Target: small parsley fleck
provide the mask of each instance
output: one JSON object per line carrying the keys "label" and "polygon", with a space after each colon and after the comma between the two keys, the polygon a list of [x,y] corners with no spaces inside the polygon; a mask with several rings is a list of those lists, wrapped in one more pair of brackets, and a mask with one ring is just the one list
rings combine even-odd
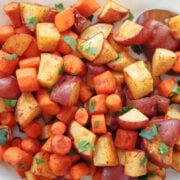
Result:
{"label": "small parsley fleck", "polygon": [[120,60],[121,58],[121,54],[122,53],[118,52],[118,57],[114,60]]}
{"label": "small parsley fleck", "polygon": [[76,45],[77,43],[75,39],[70,36],[66,35],[61,37],[63,38],[63,40],[74,50],[76,50]]}
{"label": "small parsley fleck", "polygon": [[59,3],[61,4],[55,4],[55,9],[59,12],[60,12],[64,10],[65,10],[63,3]]}
{"label": "small parsley fleck", "polygon": [[4,146],[6,144],[7,136],[7,131],[3,129],[1,129],[0,132],[0,145]]}
{"label": "small parsley fleck", "polygon": [[29,20],[29,21],[27,25],[28,27],[35,26],[36,25],[38,20],[37,17],[31,17]]}
{"label": "small parsley fleck", "polygon": [[98,128],[99,124],[99,121],[95,121],[94,123],[94,127],[97,128]]}
{"label": "small parsley fleck", "polygon": [[56,84],[52,85],[48,88],[47,93],[51,93],[55,85]]}
{"label": "small parsley fleck", "polygon": [[78,154],[73,150],[71,150],[67,155],[74,156]]}
{"label": "small parsley fleck", "polygon": [[140,163],[141,166],[144,165],[148,157],[148,154],[145,154],[143,158]]}
{"label": "small parsley fleck", "polygon": [[12,55],[8,55],[4,57],[5,59],[10,60],[14,60],[18,58],[18,55],[16,54],[10,54]]}
{"label": "small parsley fleck", "polygon": [[161,142],[160,147],[160,154],[167,154],[169,151],[169,147],[163,142]]}
{"label": "small parsley fleck", "polygon": [[95,90],[93,86],[87,86],[90,90],[94,91]]}
{"label": "small parsley fleck", "polygon": [[36,157],[35,159],[36,163],[37,164],[41,164],[45,162],[45,161],[41,159]]}
{"label": "small parsley fleck", "polygon": [[64,71],[65,66],[64,63],[60,69],[59,74],[60,75],[62,75]]}
{"label": "small parsley fleck", "polygon": [[6,106],[11,107],[15,107],[17,102],[17,100],[9,99],[4,99],[4,101],[6,105]]}
{"label": "small parsley fleck", "polygon": [[89,107],[89,110],[92,114],[94,112],[95,108],[95,104],[96,100],[94,98],[91,102],[91,103]]}
{"label": "small parsley fleck", "polygon": [[83,152],[87,150],[89,147],[90,147],[94,152],[95,148],[94,144],[92,144],[86,141],[81,141],[79,144],[79,150],[78,148],[79,152]]}
{"label": "small parsley fleck", "polygon": [[125,113],[134,108],[134,105],[132,104],[130,104],[122,108],[122,110],[113,112],[112,115],[121,115]]}
{"label": "small parsley fleck", "polygon": [[23,163],[19,163],[19,169],[24,169],[24,164]]}

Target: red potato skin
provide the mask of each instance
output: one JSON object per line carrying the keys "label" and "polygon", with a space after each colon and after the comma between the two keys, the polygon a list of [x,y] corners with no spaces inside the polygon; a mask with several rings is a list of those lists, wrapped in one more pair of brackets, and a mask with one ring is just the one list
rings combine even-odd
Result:
{"label": "red potato skin", "polygon": [[107,71],[107,67],[104,65],[96,65],[89,62],[86,63],[86,64],[90,71],[94,74],[99,74],[104,72]]}
{"label": "red potato skin", "polygon": [[54,23],[55,17],[58,13],[59,12],[55,10],[57,9],[52,8],[49,12],[45,19],[45,22],[49,22]]}
{"label": "red potato skin", "polygon": [[115,94],[119,95],[121,99],[123,107],[126,103],[126,97],[122,87],[121,86],[117,86],[115,92]]}
{"label": "red potato skin", "polygon": [[0,81],[0,97],[10,99],[16,99],[20,96],[20,92],[16,77],[14,76],[6,76],[8,77],[1,78]]}

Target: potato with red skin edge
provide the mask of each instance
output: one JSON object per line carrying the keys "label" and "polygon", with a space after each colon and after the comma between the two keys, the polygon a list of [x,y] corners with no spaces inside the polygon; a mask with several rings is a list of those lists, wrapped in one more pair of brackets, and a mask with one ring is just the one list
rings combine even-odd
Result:
{"label": "potato with red skin edge", "polygon": [[168,145],[173,147],[180,132],[180,120],[172,119],[168,119],[170,120],[165,120],[161,122],[157,123],[158,128],[159,132],[162,137],[164,142]]}
{"label": "potato with red skin edge", "polygon": [[115,167],[105,167],[102,169],[102,173],[101,178],[104,180],[132,180],[133,178],[128,176],[124,174],[124,167],[122,166],[119,166]]}
{"label": "potato with red skin edge", "polygon": [[52,137],[51,146],[52,150],[55,154],[64,155],[65,155],[70,152],[72,145],[71,139],[67,136],[61,135],[55,135]]}
{"label": "potato with red skin edge", "polygon": [[149,9],[151,10],[147,10],[143,12],[143,13],[139,15],[136,21],[139,24],[143,25],[143,24],[147,22],[145,21],[151,20],[151,19],[159,21],[163,23],[165,23],[165,20],[176,15],[176,13],[166,10],[160,9]]}
{"label": "potato with red skin edge", "polygon": [[130,20],[126,20],[113,35],[114,40],[120,44],[123,45],[128,46],[134,44],[142,44],[150,38],[151,32],[146,26],[142,26]]}
{"label": "potato with red skin edge", "polygon": [[109,113],[108,112],[105,116],[107,128],[108,128],[108,131],[112,132],[118,129],[119,127],[119,125],[117,121],[118,117],[117,116],[113,116]]}
{"label": "potato with red skin edge", "polygon": [[72,76],[66,75],[68,76],[63,76],[63,77],[59,79],[52,91],[51,94],[51,99],[56,102],[64,106],[72,106],[77,104],[78,102],[80,88],[81,78],[80,78],[76,76]]}
{"label": "potato with red skin edge", "polygon": [[1,78],[0,81],[0,97],[10,99],[16,99],[20,96],[20,92],[16,77],[14,76],[6,76],[8,77]]}
{"label": "potato with red skin edge", "polygon": [[163,48],[168,49],[174,51],[178,48],[178,44],[177,40],[175,40],[172,36],[170,32],[170,30],[168,26],[158,21],[154,20],[148,20],[144,25],[144,27],[148,28],[151,32],[150,38],[144,44],[145,48],[149,50],[147,51],[155,52],[153,51],[157,48]]}
{"label": "potato with red skin edge", "polygon": [[119,95],[121,97],[122,105],[125,105],[126,103],[126,97],[124,92],[122,86],[118,85],[120,86],[117,86],[115,92],[114,93]]}
{"label": "potato with red skin edge", "polygon": [[54,23],[55,17],[58,13],[59,12],[55,9],[53,8],[52,7],[45,18],[45,22],[50,22]]}
{"label": "potato with red skin edge", "polygon": [[129,130],[135,130],[140,129],[144,127],[145,127],[149,120],[149,118],[143,114],[138,110],[135,108],[132,109],[122,115],[118,117],[118,122],[122,128]]}
{"label": "potato with red skin edge", "polygon": [[104,65],[99,65],[93,64],[89,62],[86,63],[86,64],[89,70],[94,74],[99,74],[104,72],[107,71],[107,67]]}

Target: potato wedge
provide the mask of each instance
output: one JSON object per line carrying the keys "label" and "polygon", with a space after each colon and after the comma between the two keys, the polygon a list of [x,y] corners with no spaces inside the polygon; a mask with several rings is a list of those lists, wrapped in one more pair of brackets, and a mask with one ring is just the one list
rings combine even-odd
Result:
{"label": "potato wedge", "polygon": [[50,10],[50,8],[48,7],[43,6],[35,4],[28,3],[22,2],[20,4],[20,8],[21,16],[23,21],[26,25],[27,26],[32,30],[36,29],[35,28],[35,26],[28,26],[29,21],[32,17],[36,17],[38,22],[43,22],[47,16]]}
{"label": "potato wedge", "polygon": [[87,39],[91,38],[97,34],[100,33],[102,33],[104,38],[106,39],[109,35],[113,27],[111,24],[102,23],[98,23],[93,25],[92,25],[87,28],[80,34],[80,38],[83,39]]}
{"label": "potato wedge", "polygon": [[172,157],[173,158],[172,162],[172,166],[171,167],[178,172],[180,172],[180,152],[175,152],[174,150]]}
{"label": "potato wedge", "polygon": [[101,64],[105,64],[111,61],[116,59],[118,56],[118,54],[110,44],[107,40],[104,40],[103,48],[102,49],[99,55],[94,59],[93,63],[96,64],[100,65]]}
{"label": "potato wedge", "polygon": [[124,167],[125,167],[124,171],[126,175],[133,177],[135,177],[142,176],[147,174],[147,159],[144,160],[146,161],[142,164],[141,164],[144,158],[145,154],[146,153],[142,150],[134,149],[136,150],[126,151],[125,154],[125,163]]}
{"label": "potato wedge", "polygon": [[167,49],[161,48],[157,48],[154,53],[153,55],[152,62],[152,75],[155,76],[159,76],[165,73],[170,70],[174,63],[176,62],[177,56],[174,52]]}
{"label": "potato wedge", "polygon": [[180,121],[180,111],[174,107],[173,106],[169,106],[169,107],[165,115],[165,118],[168,119],[179,119]]}
{"label": "potato wedge", "polygon": [[112,138],[110,134],[105,134],[107,135],[100,136],[97,141],[95,148],[94,157],[93,156],[94,165],[97,166],[115,166],[119,165],[119,161],[116,150],[114,146],[114,144]]}
{"label": "potato wedge", "polygon": [[123,85],[125,82],[124,78],[124,74],[121,72],[112,71],[112,73],[116,81],[116,85]]}
{"label": "potato wedge", "polygon": [[38,23],[36,29],[37,38],[37,42],[39,50],[49,52],[54,52],[56,50],[58,43],[60,39],[60,34],[57,29],[55,25],[53,24],[55,23]]}
{"label": "potato wedge", "polygon": [[102,33],[99,33],[94,36],[86,40],[78,39],[77,43],[77,47],[79,51],[87,60],[92,61],[99,55],[103,47],[104,42],[104,38]]}
{"label": "potato wedge", "polygon": [[145,64],[143,61],[138,61],[130,65],[123,69],[125,80],[126,83],[129,88],[131,93],[134,98],[134,99],[138,99],[142,97],[147,95],[153,91],[153,79],[151,73],[146,69]]}
{"label": "potato wedge", "polygon": [[37,77],[40,84],[40,86],[47,88],[55,84],[59,77],[59,72],[60,70],[63,66],[63,59],[59,56],[47,53],[42,53],[41,55],[41,59],[39,67],[38,75]]}
{"label": "potato wedge", "polygon": [[17,105],[15,111],[15,118],[19,124],[23,127],[27,126],[31,121],[39,115],[40,115],[41,111],[41,110],[38,103],[34,97],[32,93],[22,93],[17,102]]}
{"label": "potato wedge", "polygon": [[[30,171],[34,174],[38,176],[42,176],[46,178],[56,178],[56,177],[53,173],[49,167],[48,162],[49,162],[50,154],[46,152],[41,151],[37,153],[36,153],[33,159],[33,160]],[[44,162],[40,163],[37,163],[38,160],[42,160]]]}
{"label": "potato wedge", "polygon": [[119,164],[123,166],[125,165],[125,154],[126,150],[124,150],[117,148],[117,153],[119,160]]}
{"label": "potato wedge", "polygon": [[50,124],[46,124],[48,125],[44,125],[42,129],[41,138],[42,139],[47,139],[52,135],[50,130],[52,125]]}

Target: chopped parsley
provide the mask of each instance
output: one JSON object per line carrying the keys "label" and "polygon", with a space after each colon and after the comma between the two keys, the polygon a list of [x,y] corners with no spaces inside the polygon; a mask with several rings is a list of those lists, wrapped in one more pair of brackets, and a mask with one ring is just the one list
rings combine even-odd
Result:
{"label": "chopped parsley", "polygon": [[138,54],[138,55],[142,53],[142,51],[140,47],[141,46],[136,45],[132,45],[130,46],[134,53]]}
{"label": "chopped parsley", "polygon": [[64,3],[58,3],[60,4],[55,4],[55,9],[59,12],[63,11],[65,8],[63,4]]}
{"label": "chopped parsley", "polygon": [[0,132],[0,145],[4,146],[6,144],[7,136],[7,131],[3,129],[1,129]]}
{"label": "chopped parsley", "polygon": [[176,84],[172,90],[172,94],[171,92],[170,97],[172,97],[172,96],[180,94],[180,86],[179,86]]}
{"label": "chopped parsley", "polygon": [[128,19],[129,20],[133,20],[134,18],[134,14],[133,16],[132,12],[129,12],[127,20]]}
{"label": "chopped parsley", "polygon": [[29,21],[27,25],[28,27],[35,26],[36,25],[38,20],[37,17],[31,17],[29,20]]}
{"label": "chopped parsley", "polygon": [[169,151],[169,147],[163,142],[161,142],[160,147],[160,154],[167,154]]}
{"label": "chopped parsley", "polygon": [[24,164],[23,163],[19,163],[19,169],[24,169]]}
{"label": "chopped parsley", "polygon": [[35,159],[36,163],[37,164],[41,164],[45,162],[45,161],[41,159],[36,157]]}
{"label": "chopped parsley", "polygon": [[62,75],[64,71],[65,66],[64,63],[60,69],[59,74],[60,75]]}
{"label": "chopped parsley", "polygon": [[51,93],[55,85],[56,84],[52,85],[48,88],[47,93]]}
{"label": "chopped parsley", "polygon": [[153,174],[146,174],[148,175],[138,177],[138,180],[148,180],[148,177],[152,177],[156,176],[156,173],[151,173]]}
{"label": "chopped parsley", "polygon": [[70,75],[75,76],[76,76],[80,74],[81,73],[75,73]]}
{"label": "chopped parsley", "polygon": [[92,114],[94,112],[95,108],[95,104],[96,100],[94,98],[91,102],[91,103],[89,107],[89,110]]}
{"label": "chopped parsley", "polygon": [[78,154],[73,150],[71,150],[67,155],[74,156]]}
{"label": "chopped parsley", "polygon": [[79,150],[79,152],[83,152],[87,150],[89,147],[93,150],[95,150],[94,144],[92,144],[86,141],[81,141],[79,144],[78,152]]}
{"label": "chopped parsley", "polygon": [[93,86],[87,86],[90,90],[94,91],[95,90]]}
{"label": "chopped parsley", "polygon": [[76,45],[77,43],[75,39],[70,36],[66,35],[61,37],[63,38],[63,40],[74,50],[76,50]]}
{"label": "chopped parsley", "polygon": [[4,99],[4,101],[6,105],[6,106],[11,107],[15,107],[17,102],[17,100],[9,99]]}
{"label": "chopped parsley", "polygon": [[139,134],[140,136],[145,138],[149,140],[153,140],[158,134],[158,130],[156,125],[153,125],[150,130],[141,130]]}
{"label": "chopped parsley", "polygon": [[97,48],[95,47],[91,47],[91,43],[89,42],[85,47],[81,45],[80,48],[81,52],[83,50],[87,53],[91,55],[98,53],[97,52]]}
{"label": "chopped parsley", "polygon": [[148,157],[148,154],[145,154],[143,158],[140,163],[141,166],[144,165]]}
{"label": "chopped parsley", "polygon": [[134,105],[132,104],[130,104],[122,108],[122,110],[113,112],[112,115],[121,115],[125,113],[134,108]]}
{"label": "chopped parsley", "polygon": [[4,57],[5,59],[10,60],[14,60],[18,58],[18,55],[16,54],[10,54],[12,55],[8,55]]}
{"label": "chopped parsley", "polygon": [[114,60],[120,60],[121,56],[121,54],[122,53],[118,52],[118,57]]}
{"label": "chopped parsley", "polygon": [[94,123],[94,127],[97,128],[98,128],[99,124],[99,121],[95,121]]}

